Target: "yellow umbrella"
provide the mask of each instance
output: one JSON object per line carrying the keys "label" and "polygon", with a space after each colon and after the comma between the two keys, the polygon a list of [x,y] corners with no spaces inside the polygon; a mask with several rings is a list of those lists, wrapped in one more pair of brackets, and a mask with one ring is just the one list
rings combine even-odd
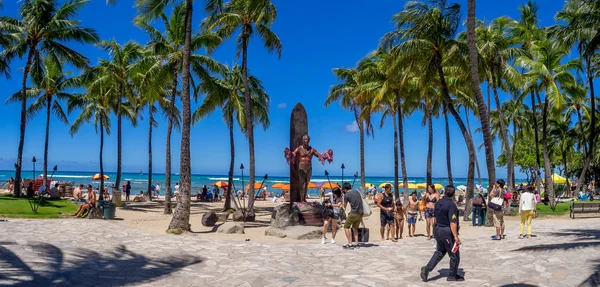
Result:
{"label": "yellow umbrella", "polygon": [[416,183],[416,188],[422,189],[427,188],[427,184],[425,183],[418,183],[417,185]]}
{"label": "yellow umbrella", "polygon": [[554,172],[552,179],[553,177],[553,182],[556,184],[566,184],[567,181],[566,178],[563,177],[555,173]]}
{"label": "yellow umbrella", "polygon": [[393,185],[391,183],[387,182],[385,183],[383,183],[378,186],[380,188],[385,188],[385,186],[389,184],[389,185]]}
{"label": "yellow umbrella", "polygon": [[369,183],[365,183],[365,188],[369,188],[373,185],[374,187],[374,184]]}
{"label": "yellow umbrella", "polygon": [[436,189],[437,190],[442,189],[445,187],[440,184],[434,184],[434,185]]}
{"label": "yellow umbrella", "polygon": [[[101,179],[101,175],[98,173],[99,174],[95,174],[92,178],[92,180],[99,180]],[[104,180],[108,180],[109,178],[110,177],[106,175],[102,176],[104,177]]]}
{"label": "yellow umbrella", "polygon": [[[417,185],[415,184],[409,183],[407,184],[408,188],[409,189],[418,189]],[[404,184],[402,182],[400,185],[399,183],[399,188],[404,188]]]}

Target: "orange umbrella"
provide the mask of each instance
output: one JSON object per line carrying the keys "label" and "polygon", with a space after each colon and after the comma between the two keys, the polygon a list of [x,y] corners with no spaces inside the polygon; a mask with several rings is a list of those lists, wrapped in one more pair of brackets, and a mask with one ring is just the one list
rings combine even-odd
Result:
{"label": "orange umbrella", "polygon": [[[92,178],[92,180],[99,180],[101,179],[101,175],[98,173],[99,174],[95,174]],[[109,178],[109,176],[105,175],[104,176],[104,180],[108,180]]]}
{"label": "orange umbrella", "polygon": [[321,188],[326,189],[332,189],[340,186],[338,184],[334,184],[326,183],[322,185]]}
{"label": "orange umbrella", "polygon": [[315,184],[311,182],[308,184],[308,188],[310,188],[315,189],[319,187]]}
{"label": "orange umbrella", "polygon": [[[254,187],[255,191],[256,190],[260,189],[265,186],[260,184],[262,183],[255,182]],[[250,189],[250,185],[249,184],[246,186],[246,190],[249,190]]]}
{"label": "orange umbrella", "polygon": [[213,182],[212,186],[215,186],[219,188],[226,188],[228,187],[228,183],[223,181],[219,181],[214,183]]}
{"label": "orange umbrella", "polygon": [[282,183],[277,183],[271,186],[273,188],[277,188],[279,189],[283,187],[284,186],[286,185]]}
{"label": "orange umbrella", "polygon": [[289,184],[287,185],[282,185],[280,188],[283,190],[288,190],[288,192],[291,188]]}

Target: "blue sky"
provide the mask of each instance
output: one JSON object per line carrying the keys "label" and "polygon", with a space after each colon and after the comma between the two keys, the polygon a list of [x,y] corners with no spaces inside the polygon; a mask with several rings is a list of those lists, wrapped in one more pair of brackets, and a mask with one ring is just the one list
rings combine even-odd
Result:
{"label": "blue sky", "polygon": [[[359,134],[353,126],[353,115],[339,107],[337,103],[325,109],[324,104],[330,86],[338,82],[331,71],[337,67],[353,67],[359,60],[376,47],[383,34],[394,28],[390,17],[402,9],[406,1],[388,0],[375,1],[341,0],[315,1],[294,1],[274,0],[279,15],[272,28],[279,36],[283,44],[282,57],[267,53],[257,39],[250,45],[248,63],[251,73],[262,80],[272,101],[270,109],[271,125],[267,131],[257,128],[255,132],[257,167],[257,174],[287,175],[288,169],[283,157],[283,150],[289,143],[289,124],[290,112],[295,104],[301,102],[307,110],[312,145],[320,151],[332,148],[335,153],[335,163],[323,167],[315,161],[314,174],[322,174],[324,168],[337,175],[341,162],[345,163],[347,174],[359,170]],[[86,125],[72,138],[68,132],[68,126],[52,120],[49,165],[58,165],[60,170],[97,171],[98,167],[99,138],[91,124]],[[192,173],[226,174],[229,163],[228,131],[222,120],[221,112],[217,112],[192,127]],[[120,1],[116,6],[107,6],[104,1],[95,0],[85,7],[78,16],[83,26],[95,28],[103,40],[115,39],[122,44],[130,40],[146,43],[148,37],[133,25],[132,20],[137,14],[132,1]],[[16,157],[19,135],[19,104],[3,104],[4,100],[19,89],[24,65],[23,61],[14,61],[12,65],[12,80],[0,78],[0,127],[3,135],[0,147],[0,169],[11,170]],[[367,176],[391,176],[393,172],[393,129],[390,121],[381,129],[375,129],[375,139],[367,138],[365,148]],[[408,176],[425,176],[427,148],[427,128],[421,126],[422,114],[416,113],[405,121],[405,144]],[[148,120],[142,120],[136,128],[125,122],[123,138],[123,167],[125,171],[148,170]],[[24,152],[24,165],[27,170],[31,157],[36,156],[40,165],[44,146],[44,116],[40,114],[28,124]],[[500,16],[508,16],[515,19],[519,16],[518,8],[525,0],[483,1],[479,0],[477,8],[477,18],[490,20]],[[462,137],[454,120],[450,118],[453,176],[464,177],[467,172],[467,151]],[[433,177],[446,177],[444,122],[441,118],[434,121]],[[153,160],[155,172],[164,172],[165,152],[166,120],[159,117],[159,127],[153,131]],[[105,137],[104,161],[105,170],[114,171],[116,167],[116,120],[113,120],[112,135]],[[562,8],[563,0],[539,0],[541,25],[553,25],[555,13]],[[236,127],[236,168],[241,161],[248,166],[248,147],[244,136]],[[233,40],[230,40],[212,55],[219,61],[230,64],[236,62]],[[90,58],[91,64],[96,64],[99,58],[109,56],[95,47],[70,44]],[[179,172],[179,152],[180,134],[174,131],[172,139],[173,172]],[[19,3],[15,0],[5,1],[0,15],[16,16]],[[196,30],[203,16],[201,1],[196,1],[193,24]],[[482,176],[486,176],[485,155],[482,149],[478,154]],[[463,16],[466,17],[467,0],[460,0]],[[479,127],[477,119],[471,115],[470,119],[473,130]],[[474,138],[477,147],[482,141],[482,135],[475,133]],[[495,155],[500,155],[500,144],[495,144]],[[498,169],[498,177],[505,177],[505,170]],[[72,114],[68,117],[72,122],[78,114]],[[374,122],[378,125],[380,117],[376,115]]]}

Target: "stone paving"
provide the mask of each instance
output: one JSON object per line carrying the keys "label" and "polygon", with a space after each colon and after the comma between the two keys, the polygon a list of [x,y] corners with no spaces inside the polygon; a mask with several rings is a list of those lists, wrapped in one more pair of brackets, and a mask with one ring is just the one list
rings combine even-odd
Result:
{"label": "stone paving", "polygon": [[[156,286],[447,286],[448,261],[446,257],[430,275],[430,281],[424,284],[419,277],[419,269],[427,262],[433,251],[433,243],[422,237],[403,239],[399,243],[381,242],[366,245],[356,250],[343,250],[341,244],[293,243],[275,243],[271,244],[237,241],[211,241],[203,239],[201,234],[178,236],[170,235],[158,236],[145,234],[113,221],[87,220],[11,220],[0,223],[0,286],[112,286],[133,285]],[[600,272],[600,219],[584,219],[570,220],[534,220],[534,233],[538,237],[528,240],[517,240],[518,222],[508,221],[506,241],[494,242],[490,240],[492,228],[479,228],[481,232],[467,232],[476,236],[464,235],[460,268],[466,278],[466,282],[451,284],[455,286],[580,286],[596,286]],[[343,232],[337,240],[342,241]]]}

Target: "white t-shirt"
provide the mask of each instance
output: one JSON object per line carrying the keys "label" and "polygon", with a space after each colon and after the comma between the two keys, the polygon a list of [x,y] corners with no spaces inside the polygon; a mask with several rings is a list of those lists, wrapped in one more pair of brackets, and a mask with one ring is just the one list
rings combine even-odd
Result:
{"label": "white t-shirt", "polygon": [[156,191],[159,192],[160,192],[160,186],[158,183],[156,186]]}
{"label": "white t-shirt", "polygon": [[179,187],[179,185],[175,185],[175,193],[178,194],[179,192],[180,185]]}
{"label": "white t-shirt", "polygon": [[531,210],[536,210],[536,199],[534,194],[530,192],[523,192],[521,195],[519,208],[519,212],[522,210],[528,211]]}

